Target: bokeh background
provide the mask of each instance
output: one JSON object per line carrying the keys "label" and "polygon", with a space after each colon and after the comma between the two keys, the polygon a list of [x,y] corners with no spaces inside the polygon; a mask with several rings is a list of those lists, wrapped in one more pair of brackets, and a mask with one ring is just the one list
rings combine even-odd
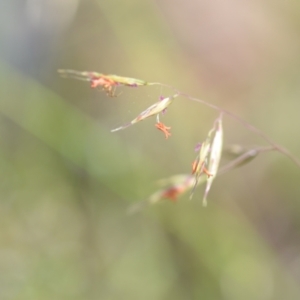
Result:
{"label": "bokeh background", "polygon": [[[1,300],[80,299],[173,299],[211,299],[242,300],[300,299],[300,169],[282,154],[275,152],[262,154],[250,163],[216,179],[209,196],[207,209],[201,206],[203,187],[199,187],[192,202],[186,194],[176,204],[166,201],[133,215],[126,214],[127,207],[146,198],[157,189],[156,180],[176,174],[190,172],[196,143],[204,139],[218,113],[200,104],[179,97],[162,120],[172,128],[172,137],[167,140],[154,127],[154,117],[120,132],[110,133],[111,129],[121,125],[158,100],[160,95],[169,96],[170,90],[160,87],[120,88],[118,98],[108,98],[103,92],[90,89],[87,83],[59,78],[57,69],[91,70],[169,84],[184,92],[227,109],[263,130],[268,136],[300,157],[299,129],[300,95],[300,5],[298,1],[196,0],[151,1],[147,0],[110,1],[90,0],[10,0],[0,2],[0,294]],[[266,145],[263,140],[226,116],[224,120],[225,144]]]}

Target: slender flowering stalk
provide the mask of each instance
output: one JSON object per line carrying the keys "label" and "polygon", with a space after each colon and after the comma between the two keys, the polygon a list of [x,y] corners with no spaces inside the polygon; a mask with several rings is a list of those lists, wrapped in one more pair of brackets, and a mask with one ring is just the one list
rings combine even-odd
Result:
{"label": "slender flowering stalk", "polygon": [[[272,141],[269,137],[260,130],[255,127],[234,114],[217,106],[197,98],[192,97],[173,88],[167,85],[155,82],[150,83],[142,80],[114,75],[107,75],[95,72],[83,72],[72,70],[58,70],[62,77],[72,78],[89,82],[92,88],[100,87],[111,97],[115,96],[115,91],[118,86],[123,86],[134,87],[150,85],[157,85],[170,88],[174,91],[174,95],[169,97],[160,97],[160,101],[150,106],[129,123],[111,130],[113,132],[121,130],[152,116],[156,116],[156,122],[155,127],[164,133],[166,139],[171,135],[170,130],[171,128],[160,122],[159,118],[160,114],[164,114],[169,106],[177,96],[181,96],[185,98],[205,105],[220,112],[220,116],[214,123],[213,128],[209,131],[207,136],[203,143],[197,145],[198,154],[192,166],[192,174],[187,174],[174,176],[167,180],[169,185],[167,188],[162,188],[138,205],[151,204],[158,202],[164,198],[176,203],[178,197],[187,191],[191,189],[190,199],[192,197],[196,187],[201,183],[206,182],[206,185],[203,200],[203,205],[207,205],[207,195],[216,176],[249,162],[256,157],[259,153],[269,151],[277,151],[288,157],[300,168],[300,162],[297,157],[293,156],[288,150]],[[241,124],[249,130],[255,133],[267,142],[271,146],[267,147],[258,147],[248,150],[243,149],[239,152],[235,153],[236,159],[230,162],[219,170],[219,166],[223,149],[223,137],[222,114],[229,116]]]}
{"label": "slender flowering stalk", "polygon": [[114,132],[125,129],[130,126],[135,124],[148,118],[152,116],[157,116],[157,121],[156,128],[164,132],[166,138],[171,135],[169,131],[170,127],[165,126],[163,123],[159,122],[159,113],[163,112],[173,101],[177,96],[178,98],[178,94],[173,95],[173,96],[165,98],[154,104],[141,113],[134,119],[129,123],[114,129],[110,132]]}
{"label": "slender flowering stalk", "polygon": [[65,69],[59,69],[58,72],[63,77],[76,79],[90,82],[90,86],[93,88],[100,87],[106,92],[108,96],[112,97],[116,95],[115,94],[114,88],[118,86],[122,86],[135,87],[147,85],[153,85],[157,83],[151,83],[138,79],[113,75],[106,75],[101,73],[84,71],[80,71]]}
{"label": "slender flowering stalk", "polygon": [[233,113],[216,105],[210,103],[201,99],[194,97],[182,92],[170,85],[157,82],[148,82],[138,79],[131,78],[114,75],[106,75],[101,73],[84,71],[83,72],[74,70],[66,69],[59,69],[58,72],[63,77],[67,78],[71,78],[90,82],[92,88],[96,87],[101,86],[104,91],[106,91],[107,95],[112,97],[116,95],[115,94],[114,88],[121,85],[126,86],[133,87],[149,85],[158,85],[162,87],[166,87],[172,89],[176,94],[186,98],[186,99],[200,103],[206,106],[223,113],[235,120],[245,127],[248,130],[253,132],[265,140],[268,144],[274,148],[274,150],[280,152],[291,160],[300,168],[300,161],[297,157],[290,153],[290,151],[282,146],[277,144],[272,140],[262,131]]}

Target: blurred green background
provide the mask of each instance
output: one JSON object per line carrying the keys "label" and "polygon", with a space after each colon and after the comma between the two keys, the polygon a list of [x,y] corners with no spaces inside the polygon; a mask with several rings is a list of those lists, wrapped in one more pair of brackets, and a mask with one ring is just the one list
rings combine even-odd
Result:
{"label": "blurred green background", "polygon": [[[130,0],[126,1],[74,0],[11,0],[0,2],[0,295],[0,300],[21,299],[131,299],[209,299],[242,300],[300,299],[300,170],[288,159],[279,153],[263,153],[250,164],[226,174],[215,181],[209,196],[207,209],[201,206],[203,187],[199,187],[192,202],[185,196],[176,204],[166,201],[132,216],[125,214],[129,206],[146,198],[157,189],[156,180],[176,174],[190,172],[196,143],[204,139],[218,113],[204,106],[180,97],[163,118],[163,122],[172,127],[172,137],[167,140],[154,127],[155,119],[148,119],[123,131],[111,133],[111,129],[129,121],[163,95],[168,97],[170,90],[158,87],[120,88],[121,96],[109,99],[103,92],[90,89],[85,82],[63,79],[58,76],[57,69],[91,70],[171,84],[180,90],[230,110],[261,129],[273,139],[299,157],[300,67],[300,9],[298,1],[178,0],[168,1]],[[225,144],[265,145],[263,141],[227,116],[224,121]]]}

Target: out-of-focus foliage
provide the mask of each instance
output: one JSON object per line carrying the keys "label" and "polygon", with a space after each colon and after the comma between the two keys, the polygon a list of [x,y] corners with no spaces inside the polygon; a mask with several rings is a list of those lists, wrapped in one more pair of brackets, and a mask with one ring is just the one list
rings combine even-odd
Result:
{"label": "out-of-focus foliage", "polygon": [[[0,300],[77,299],[226,299],[239,300],[300,299],[300,189],[299,184],[300,170],[278,152],[262,153],[249,164],[216,178],[209,194],[208,208],[202,208],[203,187],[197,188],[191,202],[188,193],[178,202],[163,201],[134,215],[125,214],[129,206],[147,198],[156,188],[155,183],[158,179],[191,171],[195,143],[204,140],[218,113],[196,103],[177,97],[167,114],[161,117],[172,129],[172,135],[167,141],[148,119],[123,131],[111,133],[111,129],[119,127],[159,100],[160,96],[172,96],[170,89],[156,86],[144,86],[134,89],[118,87],[119,97],[111,98],[81,82],[59,78],[57,69],[87,70],[170,84],[182,91],[219,105],[239,115],[260,128],[277,142],[300,157],[298,137],[300,102],[300,62],[299,55],[300,13],[298,1],[183,1],[161,1],[133,0],[129,1],[29,0],[23,1],[11,0],[0,3],[0,279]],[[266,145],[255,135],[228,118],[223,117],[224,146],[235,143],[247,146]]]}

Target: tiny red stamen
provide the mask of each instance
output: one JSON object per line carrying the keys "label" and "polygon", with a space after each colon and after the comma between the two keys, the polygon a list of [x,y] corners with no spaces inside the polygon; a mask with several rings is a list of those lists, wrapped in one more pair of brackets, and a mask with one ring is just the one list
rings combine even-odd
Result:
{"label": "tiny red stamen", "polygon": [[162,198],[164,198],[168,199],[173,202],[176,202],[179,195],[184,192],[185,189],[181,187],[173,186],[168,189],[163,193]]}
{"label": "tiny red stamen", "polygon": [[208,177],[213,176],[213,174],[211,174],[204,166],[203,171]]}
{"label": "tiny red stamen", "polygon": [[195,173],[197,168],[198,162],[199,161],[195,160],[192,165],[192,174],[194,174]]}
{"label": "tiny red stamen", "polygon": [[[192,165],[192,174],[194,174],[197,170],[199,162],[196,160],[195,160]],[[203,172],[204,173],[209,177],[214,175],[210,173],[205,167],[206,166],[204,166],[201,173]]]}
{"label": "tiny red stamen", "polygon": [[90,84],[91,88],[95,88],[99,86],[101,86],[108,96],[112,97],[114,96],[113,87],[118,85],[118,83],[108,78],[102,77],[93,77],[95,78],[91,78],[91,82]]}
{"label": "tiny red stamen", "polygon": [[95,77],[97,78],[92,78],[91,81],[91,87],[94,88],[98,87],[99,86],[103,86],[108,83],[107,82],[104,78],[100,77],[100,78]]}
{"label": "tiny red stamen", "polygon": [[172,128],[170,127],[168,127],[164,124],[160,122],[159,122],[155,124],[156,128],[162,131],[165,135],[165,136],[167,140],[170,135],[171,137],[171,133],[168,131]]}

